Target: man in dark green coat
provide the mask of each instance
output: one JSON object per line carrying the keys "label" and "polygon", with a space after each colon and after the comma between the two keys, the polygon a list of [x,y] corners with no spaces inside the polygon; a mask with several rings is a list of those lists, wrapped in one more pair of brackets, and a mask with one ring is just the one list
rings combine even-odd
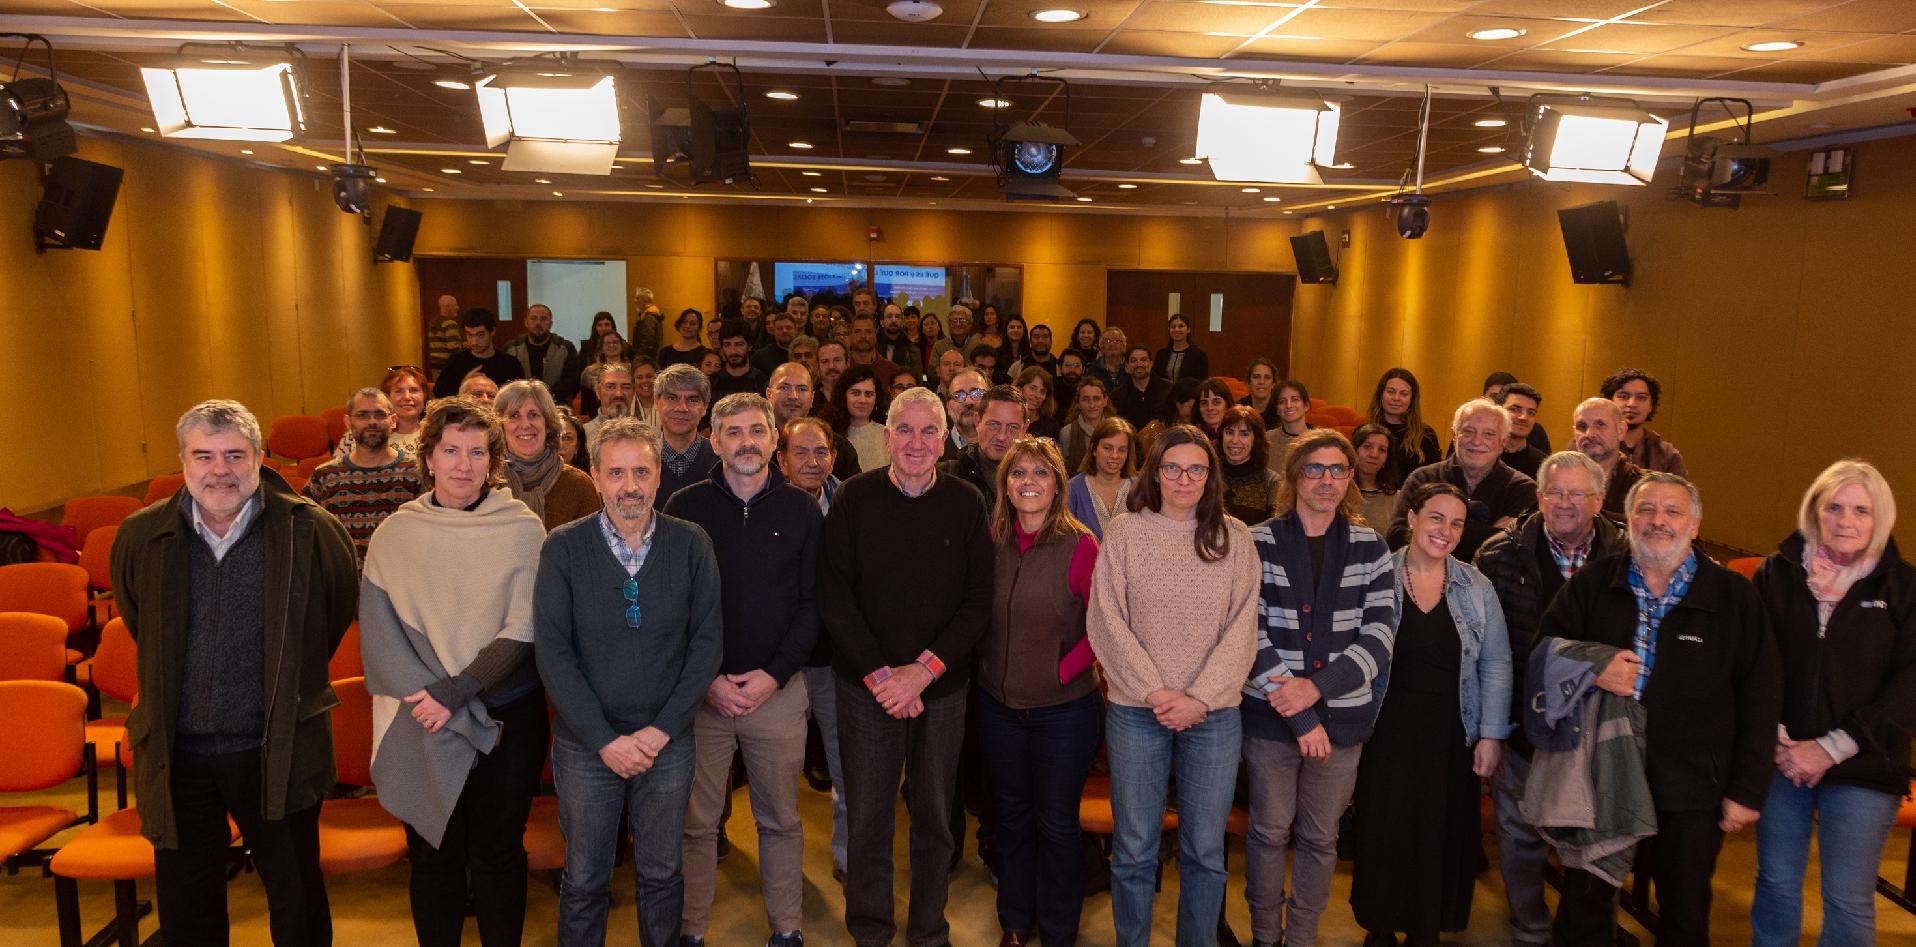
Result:
{"label": "man in dark green coat", "polygon": [[295,493],[277,473],[262,469],[258,421],[237,402],[214,400],[191,407],[176,425],[186,486],[125,520],[116,536],[111,562],[115,599],[138,646],[139,701],[126,723],[143,834],[155,845],[156,901],[169,941],[224,945],[229,937],[225,888],[229,814],[250,848],[269,901],[271,934],[276,945],[328,945],[332,926],[319,864],[318,818],[321,795],[336,782],[329,711],[337,702],[328,682],[328,662],[356,613],[357,581],[352,543],[334,516]]}

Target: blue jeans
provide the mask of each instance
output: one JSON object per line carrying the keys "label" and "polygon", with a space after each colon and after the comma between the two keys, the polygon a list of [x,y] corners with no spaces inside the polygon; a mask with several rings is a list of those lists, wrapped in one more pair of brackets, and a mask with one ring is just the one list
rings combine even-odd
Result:
{"label": "blue jeans", "polygon": [[694,740],[690,732],[669,742],[649,771],[629,779],[620,778],[596,754],[563,734],[554,738],[552,750],[553,777],[558,799],[560,826],[567,848],[559,896],[558,943],[564,947],[599,947],[605,942],[611,878],[621,813],[629,813],[636,880],[638,925],[641,947],[675,947],[680,934],[683,893],[681,864],[684,823],[695,767]]}
{"label": "blue jeans", "polygon": [[1110,885],[1114,925],[1119,947],[1145,947],[1151,940],[1157,858],[1169,781],[1175,772],[1179,821],[1180,889],[1175,941],[1178,947],[1213,947],[1225,892],[1225,827],[1234,791],[1241,744],[1241,719],[1237,707],[1212,710],[1202,723],[1179,733],[1160,726],[1150,708],[1111,704],[1107,710],[1106,745],[1111,774],[1114,833]]}
{"label": "blue jeans", "polygon": [[809,699],[809,712],[817,722],[827,762],[828,773],[832,782],[833,818],[831,845],[834,866],[842,875],[847,869],[847,822],[843,775],[836,717],[836,672],[829,664],[821,667],[806,667],[802,670]]}
{"label": "blue jeans", "polygon": [[1901,802],[1897,796],[1857,786],[1824,784],[1813,788],[1799,787],[1777,772],[1773,777],[1761,819],[1757,822],[1758,870],[1751,917],[1753,945],[1796,945],[1800,940],[1803,886],[1813,828],[1817,836],[1823,909],[1822,926],[1817,942],[1820,947],[1845,947],[1875,943],[1875,882],[1884,847]]}
{"label": "blue jeans", "polygon": [[998,861],[997,910],[1001,930],[1039,934],[1046,947],[1063,947],[1076,941],[1083,901],[1083,852],[1078,813],[1085,782],[1101,739],[1102,701],[1096,691],[1059,705],[1020,710],[1008,708],[981,689],[976,694],[975,714],[981,754],[997,809],[996,838]]}

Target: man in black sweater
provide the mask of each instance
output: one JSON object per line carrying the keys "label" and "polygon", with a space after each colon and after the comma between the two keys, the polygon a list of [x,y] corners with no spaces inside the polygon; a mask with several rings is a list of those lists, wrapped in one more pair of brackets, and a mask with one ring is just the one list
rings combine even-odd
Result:
{"label": "man in black sweater", "polygon": [[740,393],[721,398],[714,407],[712,440],[722,465],[709,479],[683,488],[665,505],[664,512],[700,526],[711,539],[720,569],[724,635],[723,660],[694,721],[696,766],[685,828],[683,937],[701,941],[710,925],[716,873],[716,843],[728,793],[734,749],[741,751],[753,788],[751,801],[759,842],[761,886],[772,928],[769,944],[785,947],[801,944],[804,844],[797,792],[807,736],[807,690],[799,673],[817,636],[816,556],[823,515],[810,496],[784,481],[771,464],[778,437],[771,404],[758,394]]}
{"label": "man in black sweater", "polygon": [[1113,404],[1119,415],[1140,430],[1154,420],[1164,419],[1169,409],[1170,383],[1153,375],[1153,357],[1149,348],[1142,346],[1133,346],[1126,355],[1125,364],[1127,378],[1114,381],[1111,392]]}
{"label": "man in black sweater", "polygon": [[1453,443],[1457,450],[1452,456],[1413,471],[1404,482],[1387,539],[1394,550],[1410,542],[1409,501],[1421,486],[1434,482],[1447,482],[1459,487],[1467,496],[1467,515],[1462,537],[1451,555],[1467,563],[1491,535],[1515,522],[1517,517],[1537,509],[1535,482],[1499,460],[1512,424],[1506,411],[1489,400],[1475,399],[1457,408],[1452,427]]}
{"label": "man in black sweater", "polygon": [[[1693,550],[1701,515],[1701,498],[1690,483],[1673,474],[1645,473],[1627,497],[1629,552],[1593,561],[1573,575],[1544,614],[1538,636],[1598,642],[1620,649],[1594,682],[1606,691],[1640,700],[1646,713],[1646,774],[1656,813],[1656,840],[1634,870],[1650,872],[1658,896],[1658,944],[1707,946],[1714,866],[1725,834],[1756,823],[1770,784],[1782,691],[1781,670],[1760,597],[1749,581]],[[1596,947],[1613,941],[1616,887],[1583,869],[1565,869],[1553,941],[1566,947]]]}
{"label": "man in black sweater", "polygon": [[760,372],[750,364],[749,325],[742,319],[721,319],[718,335],[721,363],[719,371],[710,377],[713,404],[729,395],[742,392],[757,394],[765,389],[768,375]]}
{"label": "man in black sweater", "polygon": [[468,375],[477,372],[488,376],[500,387],[510,381],[525,377],[525,369],[517,359],[493,347],[495,318],[490,311],[480,308],[468,309],[461,321],[467,348],[449,356],[433,386],[434,398],[450,397],[459,393],[460,385]]}
{"label": "man in black sweater", "polygon": [[996,474],[1000,462],[1013,444],[1026,431],[1025,404],[1017,389],[1006,384],[989,388],[984,395],[981,415],[976,427],[977,439],[959,451],[957,457],[939,462],[938,470],[941,475],[953,476],[963,480],[979,490],[989,511],[997,499]]}
{"label": "man in black sweater", "polygon": [[913,945],[945,945],[951,936],[945,913],[953,837],[949,822],[965,725],[970,661],[987,625],[992,591],[993,549],[982,499],[973,487],[934,470],[946,432],[943,406],[929,389],[909,389],[890,405],[887,421],[888,468],[855,476],[838,490],[826,518],[819,570],[819,608],[834,649],[837,713],[849,826],[846,924],[852,940],[863,947],[891,944],[896,929],[892,898],[893,812],[903,770],[911,818],[911,897],[905,935]]}
{"label": "man in black sweater", "polygon": [[[1480,547],[1473,561],[1496,591],[1508,629],[1514,678],[1520,685],[1512,689],[1512,721],[1521,721],[1529,692],[1521,685],[1535,644],[1540,615],[1557,593],[1584,564],[1628,549],[1622,530],[1600,514],[1604,488],[1602,468],[1576,450],[1550,456],[1540,465],[1539,510],[1519,518],[1509,529],[1496,533]],[[1520,725],[1513,730],[1492,786],[1498,830],[1499,868],[1503,878],[1513,941],[1524,945],[1549,943],[1551,920],[1544,893],[1544,872],[1550,847],[1534,827],[1522,818],[1519,809],[1527,781],[1533,749]]]}

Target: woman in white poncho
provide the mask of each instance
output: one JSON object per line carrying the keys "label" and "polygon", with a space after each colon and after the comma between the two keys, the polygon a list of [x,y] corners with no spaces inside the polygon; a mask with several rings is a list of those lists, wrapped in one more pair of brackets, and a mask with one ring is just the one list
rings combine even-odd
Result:
{"label": "woman in white poncho", "polygon": [[482,944],[519,944],[524,920],[527,868],[522,836],[549,739],[544,696],[532,657],[531,596],[545,530],[539,517],[504,489],[501,474],[507,458],[503,428],[493,411],[464,396],[434,401],[421,428],[419,463],[427,493],[396,510],[373,534],[366,559],[360,602],[362,653],[373,704],[373,775],[382,805],[406,824],[411,865],[410,900],[417,936],[422,947],[459,945],[468,897],[476,906]]}

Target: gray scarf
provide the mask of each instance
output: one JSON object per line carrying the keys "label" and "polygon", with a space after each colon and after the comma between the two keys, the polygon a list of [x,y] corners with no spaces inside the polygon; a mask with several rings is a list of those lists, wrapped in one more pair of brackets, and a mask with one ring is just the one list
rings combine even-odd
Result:
{"label": "gray scarf", "polygon": [[564,466],[563,459],[550,446],[532,460],[522,460],[516,457],[509,457],[505,472],[511,494],[522,502],[543,521],[545,516],[545,501],[547,493],[557,482]]}

